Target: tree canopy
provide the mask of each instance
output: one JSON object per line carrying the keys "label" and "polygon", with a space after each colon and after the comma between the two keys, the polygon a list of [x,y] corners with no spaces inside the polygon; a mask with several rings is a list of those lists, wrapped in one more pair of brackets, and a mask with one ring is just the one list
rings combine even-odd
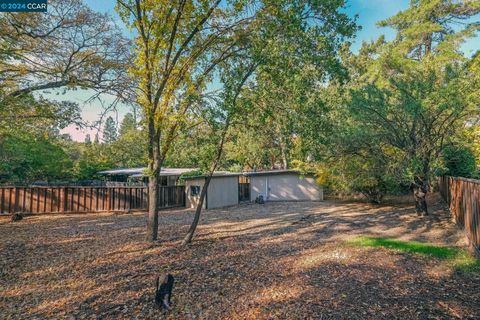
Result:
{"label": "tree canopy", "polygon": [[[447,144],[458,144],[467,124],[478,116],[478,75],[471,71],[478,58],[469,59],[459,50],[459,45],[474,33],[480,26],[476,23],[461,22],[461,28],[454,26],[459,21],[465,21],[479,12],[478,3],[452,3],[448,1],[413,1],[409,9],[379,23],[397,29],[397,37],[390,43],[381,38],[372,43],[365,43],[358,54],[346,52],[344,60],[349,70],[350,80],[346,85],[331,84],[336,97],[333,101],[332,112],[335,129],[330,141],[337,146],[332,155],[334,159],[342,159],[341,163],[348,162],[339,171],[356,175],[358,171],[367,176],[360,179],[358,186],[358,176],[350,180],[352,189],[377,196],[391,190],[387,185],[408,186],[413,189],[419,213],[427,214],[425,198],[433,177],[440,172],[442,164],[441,158]],[[359,163],[354,171],[348,170],[355,163]]]}

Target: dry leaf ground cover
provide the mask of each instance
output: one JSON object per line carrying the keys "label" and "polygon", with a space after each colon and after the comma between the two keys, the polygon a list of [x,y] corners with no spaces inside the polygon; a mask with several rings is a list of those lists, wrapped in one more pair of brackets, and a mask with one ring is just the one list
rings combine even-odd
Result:
{"label": "dry leaf ground cover", "polygon": [[[186,248],[178,246],[192,217],[192,212],[187,210],[163,211],[161,215],[160,240],[154,246],[144,242],[145,222],[144,213],[30,216],[18,223],[12,223],[6,218],[0,220],[0,319],[50,318],[149,319],[321,319],[419,319],[480,318],[480,273],[460,271],[449,256],[428,255],[429,251],[408,251],[400,244],[416,241],[435,247],[447,245],[465,247],[464,235],[450,222],[440,202],[436,203],[432,217],[419,220],[410,205],[373,206],[360,203],[312,202],[253,204],[204,212],[195,242]],[[154,276],[167,270],[176,277],[172,309],[166,316],[153,307]]]}

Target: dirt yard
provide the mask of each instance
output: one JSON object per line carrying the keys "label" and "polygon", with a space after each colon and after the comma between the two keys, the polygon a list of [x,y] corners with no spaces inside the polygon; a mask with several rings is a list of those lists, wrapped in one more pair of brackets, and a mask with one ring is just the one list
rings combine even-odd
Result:
{"label": "dirt yard", "polygon": [[[414,240],[438,245],[465,246],[464,237],[452,224],[438,202],[431,217],[423,219],[416,218],[412,207],[405,205],[379,207],[356,203],[326,202],[272,203],[261,205],[243,205],[222,210],[205,211],[195,240],[187,249],[178,246],[192,218],[192,211],[182,210],[161,212],[159,240],[154,246],[144,242],[145,220],[143,213],[115,215],[105,214],[32,216],[14,224],[5,218],[0,219],[0,319],[48,318],[152,319],[305,319],[480,319],[480,277],[478,273],[458,272],[444,260],[382,247],[372,248],[350,245],[348,240],[360,236],[387,237],[408,241]],[[172,309],[166,316],[153,306],[155,275],[169,271],[176,277]]]}

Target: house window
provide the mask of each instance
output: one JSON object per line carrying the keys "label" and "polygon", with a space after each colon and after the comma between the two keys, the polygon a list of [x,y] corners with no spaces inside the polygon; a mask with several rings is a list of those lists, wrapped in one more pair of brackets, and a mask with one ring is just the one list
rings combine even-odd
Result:
{"label": "house window", "polygon": [[163,186],[168,186],[168,177],[166,176],[161,176],[160,179],[160,185]]}
{"label": "house window", "polygon": [[193,196],[198,196],[200,193],[200,186],[193,185],[191,186],[190,187],[190,195]]}

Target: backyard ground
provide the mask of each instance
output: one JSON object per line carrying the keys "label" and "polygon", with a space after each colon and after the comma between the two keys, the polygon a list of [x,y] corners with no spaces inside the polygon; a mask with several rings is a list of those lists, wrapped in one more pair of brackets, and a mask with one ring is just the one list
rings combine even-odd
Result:
{"label": "backyard ground", "polygon": [[[166,317],[172,319],[454,319],[480,319],[480,277],[478,271],[468,270],[469,259],[457,254],[465,245],[464,236],[450,221],[439,201],[433,199],[432,217],[418,219],[410,205],[373,206],[360,203],[324,202],[271,203],[263,205],[246,205],[220,210],[205,211],[195,241],[185,249],[179,245],[193,215],[188,209],[161,212],[159,240],[154,246],[144,242],[145,222],[144,213],[31,216],[15,224],[4,218],[0,220],[0,307],[2,319],[48,318],[155,319]],[[154,308],[154,283],[156,275],[169,271],[176,278],[172,310],[166,315]]]}

